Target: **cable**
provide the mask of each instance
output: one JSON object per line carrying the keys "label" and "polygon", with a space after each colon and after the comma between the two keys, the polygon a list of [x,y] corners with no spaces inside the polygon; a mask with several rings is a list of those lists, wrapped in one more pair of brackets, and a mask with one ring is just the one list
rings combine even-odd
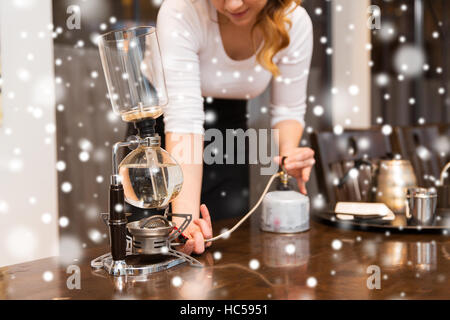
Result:
{"label": "cable", "polygon": [[250,217],[253,212],[258,208],[269,189],[275,178],[279,177],[282,173],[283,172],[278,172],[271,177],[264,191],[258,201],[254,206],[237,224],[231,229],[217,236],[210,239],[205,239],[204,241],[205,243],[215,241],[229,235],[233,232],[249,217]]}

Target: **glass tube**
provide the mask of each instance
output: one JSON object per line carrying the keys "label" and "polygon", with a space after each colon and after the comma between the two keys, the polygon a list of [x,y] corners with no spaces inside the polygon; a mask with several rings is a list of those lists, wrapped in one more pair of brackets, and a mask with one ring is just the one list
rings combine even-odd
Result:
{"label": "glass tube", "polygon": [[157,35],[155,27],[137,27],[118,31],[113,31],[103,35],[99,39],[99,49],[108,89],[109,95],[114,111],[121,116],[124,121],[138,121],[145,118],[157,119],[163,112],[163,108],[168,101],[163,68]]}

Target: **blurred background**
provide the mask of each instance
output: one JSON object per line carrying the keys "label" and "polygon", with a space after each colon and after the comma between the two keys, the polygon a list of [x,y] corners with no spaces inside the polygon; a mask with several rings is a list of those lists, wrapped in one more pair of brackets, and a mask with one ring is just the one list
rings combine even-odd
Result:
{"label": "blurred background", "polygon": [[[154,25],[162,0],[7,0],[0,3],[0,144],[2,148],[0,159],[0,266],[66,253],[71,260],[87,248],[107,244],[107,229],[100,220],[99,213],[107,211],[109,177],[111,170],[111,145],[126,138],[126,125],[112,112],[96,43],[97,36],[108,31],[138,25]],[[392,126],[425,126],[431,124],[448,124],[450,119],[449,55],[450,43],[448,36],[450,12],[450,4],[444,0],[304,0],[303,4],[312,19],[314,28],[314,53],[309,79],[307,125],[301,145],[310,146],[310,133],[329,130],[339,134],[342,130],[378,127],[389,135]],[[269,128],[267,108],[270,99],[268,89],[264,94],[248,103],[249,127]],[[259,176],[259,167],[251,167],[250,202],[254,204],[268,178]],[[312,198],[320,196],[315,174],[308,187]]]}

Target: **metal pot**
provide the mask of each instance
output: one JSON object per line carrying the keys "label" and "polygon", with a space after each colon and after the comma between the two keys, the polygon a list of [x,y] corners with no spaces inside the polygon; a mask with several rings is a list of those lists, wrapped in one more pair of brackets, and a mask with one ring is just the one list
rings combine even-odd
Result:
{"label": "metal pot", "polygon": [[436,189],[432,188],[428,189],[424,188],[410,188],[407,192],[407,196],[406,217],[409,222],[417,223],[419,225],[429,225],[433,223],[437,202],[437,196]]}
{"label": "metal pot", "polygon": [[376,201],[384,203],[393,211],[397,213],[405,211],[406,199],[406,193],[408,188],[412,188],[417,186],[417,179],[410,161],[408,160],[381,160],[379,166],[376,178],[377,191],[376,196]]}

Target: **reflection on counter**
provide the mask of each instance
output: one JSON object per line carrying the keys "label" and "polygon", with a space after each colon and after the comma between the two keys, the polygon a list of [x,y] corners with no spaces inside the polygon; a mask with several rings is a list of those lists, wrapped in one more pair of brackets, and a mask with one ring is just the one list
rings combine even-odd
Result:
{"label": "reflection on counter", "polygon": [[437,247],[435,241],[425,242],[410,243],[409,248],[410,260],[418,271],[422,271],[426,272],[435,271],[437,270]]}
{"label": "reflection on counter", "polygon": [[262,254],[264,265],[272,269],[267,273],[272,274],[276,272],[279,275],[272,281],[275,283],[272,287],[273,291],[271,298],[275,299],[302,300],[314,299],[315,295],[315,289],[307,285],[308,274],[307,269],[310,256],[310,232],[284,235],[269,233],[261,233],[263,249]]}
{"label": "reflection on counter", "polygon": [[310,232],[294,234],[261,233],[262,253],[262,264],[256,267],[234,263],[221,263],[221,258],[209,251],[200,257],[205,266],[204,268],[187,268],[180,266],[166,272],[162,272],[140,277],[132,276],[113,277],[108,275],[103,270],[91,271],[93,275],[109,279],[114,289],[113,299],[131,299],[141,296],[145,296],[149,298],[165,298],[160,294],[170,288],[171,295],[181,299],[192,299],[196,300],[207,299],[212,295],[222,298],[231,298],[234,293],[226,289],[220,281],[214,280],[227,276],[234,278],[237,283],[241,283],[242,279],[250,277],[259,279],[264,285],[269,299],[314,299],[314,288],[310,288],[306,285],[307,273],[307,267],[310,255]]}
{"label": "reflection on counter", "polygon": [[267,233],[262,233],[263,253],[264,264],[271,268],[288,267],[298,267],[307,264],[310,253],[309,234],[307,231],[306,233],[292,234],[287,235]]}
{"label": "reflection on counter", "polygon": [[[170,292],[180,299],[206,299],[213,288],[213,269],[208,267],[200,268],[190,268],[184,264],[166,272],[157,272],[149,275],[137,276],[110,276],[103,270],[90,271],[95,276],[107,279],[111,282],[114,292],[113,298],[119,300],[134,299],[144,296],[149,298],[168,299],[167,297],[161,296],[161,292],[167,291],[170,287]],[[202,258],[202,262],[210,266],[214,263],[210,252],[207,252]]]}
{"label": "reflection on counter", "polygon": [[[376,258],[382,260],[382,266],[388,268],[408,266],[418,271],[436,271],[437,267],[437,245],[434,241],[426,242],[411,242],[389,241],[378,242],[372,241],[366,241],[363,246],[363,255],[365,255],[372,259]],[[376,255],[382,251],[383,255]]]}

